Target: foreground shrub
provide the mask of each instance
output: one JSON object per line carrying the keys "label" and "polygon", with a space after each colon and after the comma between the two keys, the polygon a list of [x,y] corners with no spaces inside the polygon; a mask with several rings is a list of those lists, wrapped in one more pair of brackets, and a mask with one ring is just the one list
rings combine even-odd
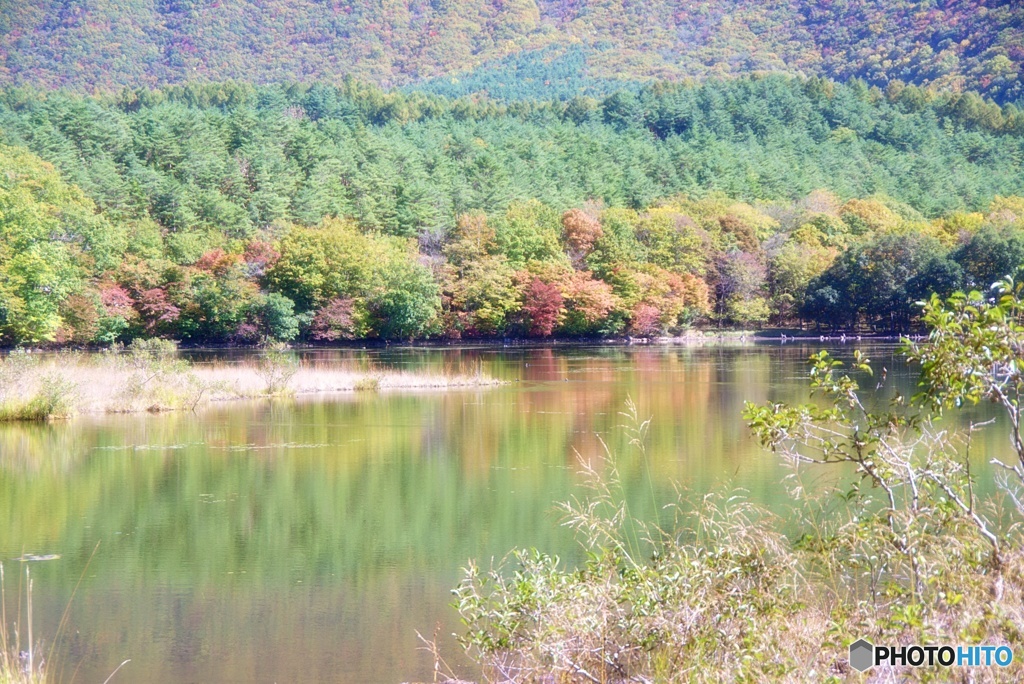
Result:
{"label": "foreground shrub", "polygon": [[[747,405],[746,417],[755,434],[794,468],[789,494],[794,500],[795,541],[792,546],[808,584],[811,600],[832,605],[833,643],[823,645],[823,652],[832,649],[836,668],[845,669],[844,646],[860,636],[876,644],[964,644],[1019,645],[1024,615],[1024,557],[1019,536],[995,500],[976,498],[970,446],[979,425],[971,424],[962,432],[941,422],[937,413],[897,395],[880,410],[870,410],[871,401],[862,394],[857,377],[874,377],[870,362],[857,352],[851,372],[823,352],[812,357],[811,387],[824,401],[797,406],[779,404]],[[840,477],[834,487],[804,487],[805,472],[820,477],[826,468],[836,469]],[[951,674],[937,669],[902,668],[896,673],[900,679],[943,679]],[[987,680],[1018,681],[1021,669],[1019,663],[1006,670],[995,668],[971,675]],[[932,381],[926,370],[921,379],[926,386]]]}
{"label": "foreground shrub", "polygon": [[806,613],[798,597],[800,580],[793,557],[765,511],[741,499],[712,493],[698,499],[693,507],[677,507],[679,535],[666,535],[628,516],[624,502],[614,499],[612,492],[618,485],[617,473],[608,479],[586,469],[594,497],[578,506],[568,506],[569,521],[587,550],[587,561],[578,569],[566,569],[558,559],[535,551],[516,550],[504,563],[484,573],[473,563],[456,591],[456,605],[468,628],[461,641],[484,667],[488,681],[531,682],[536,681],[611,682],[700,679],[705,672],[732,679],[764,679],[784,676],[800,665],[802,633],[791,629],[797,616]]}

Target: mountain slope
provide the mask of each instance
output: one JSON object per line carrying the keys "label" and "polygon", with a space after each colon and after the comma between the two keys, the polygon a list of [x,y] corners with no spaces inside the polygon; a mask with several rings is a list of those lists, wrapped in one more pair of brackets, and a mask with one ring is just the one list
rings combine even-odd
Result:
{"label": "mountain slope", "polygon": [[[336,82],[348,74],[386,87],[472,71],[484,64],[517,80],[531,77],[516,56],[542,50],[555,57],[566,50],[583,49],[589,78],[630,80],[699,78],[763,71],[862,79],[881,86],[895,79],[957,90],[971,88],[1001,101],[1014,101],[1024,95],[1020,77],[1024,55],[1024,5],[993,0],[898,1],[862,0],[721,0],[681,3],[620,0],[407,0],[387,3],[382,0],[0,0],[0,83],[111,89],[228,78],[259,82],[317,79]],[[527,59],[540,85],[552,80],[543,70],[551,59]]]}

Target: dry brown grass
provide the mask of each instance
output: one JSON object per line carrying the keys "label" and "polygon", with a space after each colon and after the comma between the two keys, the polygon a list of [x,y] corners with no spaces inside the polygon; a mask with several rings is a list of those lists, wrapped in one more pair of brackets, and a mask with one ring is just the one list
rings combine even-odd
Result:
{"label": "dry brown grass", "polygon": [[[394,390],[441,389],[499,385],[500,381],[491,378],[472,375],[448,375],[385,370],[359,371],[336,367],[312,367],[300,366],[289,383],[289,392],[294,395],[307,395],[368,390]],[[194,367],[193,371],[199,378],[226,388],[217,394],[218,398],[244,398],[266,396],[265,386],[255,366],[251,364],[204,366]]]}
{"label": "dry brown grass", "polygon": [[[394,371],[383,369],[360,370],[340,365],[307,365],[294,362],[294,367],[277,372],[265,362],[254,361],[190,364],[172,355],[133,361],[124,354],[63,354],[34,358],[29,364],[20,358],[16,382],[8,384],[0,395],[0,420],[35,420],[66,417],[75,413],[94,413],[191,410],[212,402],[271,397],[330,394],[356,391],[435,390],[499,385],[500,381],[478,374],[469,375]],[[59,407],[57,412],[44,410],[50,406]]]}

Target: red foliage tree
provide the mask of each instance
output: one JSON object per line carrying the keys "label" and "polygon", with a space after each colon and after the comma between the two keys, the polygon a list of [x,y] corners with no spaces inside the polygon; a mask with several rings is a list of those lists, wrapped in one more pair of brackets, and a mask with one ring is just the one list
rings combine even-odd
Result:
{"label": "red foliage tree", "polygon": [[240,255],[226,253],[224,250],[218,248],[205,253],[194,265],[197,269],[221,276],[225,275],[230,269],[241,261]]}
{"label": "red foliage tree", "polygon": [[259,342],[260,338],[260,327],[254,323],[246,321],[239,324],[233,336],[233,341],[244,344],[253,344]]}
{"label": "red foliage tree", "polygon": [[245,248],[243,255],[243,259],[246,265],[249,275],[253,277],[262,277],[264,273],[275,265],[280,257],[280,252],[277,251],[270,242],[260,240],[256,240],[249,243]]}
{"label": "red foliage tree", "polygon": [[661,332],[661,318],[662,312],[656,307],[645,302],[641,302],[634,307],[630,317],[629,332],[633,335],[647,337],[655,335]]}
{"label": "red foliage tree", "polygon": [[159,287],[150,289],[139,294],[137,301],[137,309],[145,321],[146,332],[152,334],[163,325],[177,320],[181,310],[170,301],[165,290]]}
{"label": "red foliage tree", "polygon": [[528,318],[530,334],[534,336],[543,337],[550,336],[558,326],[564,313],[564,303],[562,295],[558,287],[547,283],[538,278],[534,278],[527,287],[524,293],[524,300],[522,309]]}
{"label": "red foliage tree", "polygon": [[588,324],[596,323],[605,318],[616,306],[617,300],[610,285],[604,281],[593,278],[589,272],[576,272],[566,279],[563,288],[564,297],[568,300],[571,309],[578,314]]}
{"label": "red foliage tree", "polygon": [[107,316],[120,317],[127,321],[131,320],[137,315],[133,307],[133,301],[130,295],[125,289],[118,285],[113,283],[106,283],[99,286],[100,299]]}
{"label": "red foliage tree", "polygon": [[356,335],[356,327],[353,300],[349,298],[335,298],[319,309],[315,314],[310,327],[311,338],[318,341],[334,341],[342,339],[353,339]]}
{"label": "red foliage tree", "polygon": [[612,286],[602,280],[594,279],[589,271],[572,271],[557,282],[563,295],[566,312],[562,326],[564,332],[574,335],[593,334],[598,331],[599,326],[618,305],[619,299],[614,295]]}

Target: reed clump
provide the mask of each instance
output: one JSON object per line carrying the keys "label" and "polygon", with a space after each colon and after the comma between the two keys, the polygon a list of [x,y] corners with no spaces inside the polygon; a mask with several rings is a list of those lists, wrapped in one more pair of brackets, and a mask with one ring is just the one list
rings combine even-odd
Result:
{"label": "reed clump", "polygon": [[[631,515],[617,457],[607,450],[603,458],[579,461],[586,494],[560,505],[564,524],[573,530],[587,560],[574,567],[535,549],[518,549],[486,571],[471,561],[453,595],[466,629],[459,639],[470,656],[482,665],[487,682],[669,682],[779,679],[806,666],[829,628],[829,615],[819,606],[809,606],[804,593],[807,581],[799,559],[780,530],[778,518],[738,493],[711,492],[698,496],[682,493],[666,506],[673,511],[673,523],[668,529]],[[626,429],[643,460],[648,422],[639,420],[635,406],[628,404]]]}
{"label": "reed clump", "polygon": [[381,390],[382,378],[381,374],[370,374],[372,375],[367,375],[357,380],[353,388],[356,391],[366,391],[375,392]]}
{"label": "reed clump", "polygon": [[455,604],[466,626],[461,642],[483,667],[485,680],[495,682],[599,682],[772,680],[797,670],[828,627],[826,616],[805,607],[801,597],[802,580],[795,557],[765,511],[742,499],[715,493],[704,495],[687,514],[679,507],[682,534],[667,535],[630,516],[616,493],[620,483],[617,473],[607,477],[588,467],[586,473],[592,489],[590,497],[575,505],[566,504],[567,522],[578,534],[588,559],[578,567],[566,567],[559,559],[534,550],[517,550],[497,566],[484,571],[471,562],[455,592]]}
{"label": "reed clump", "polygon": [[41,421],[67,418],[74,413],[78,395],[78,387],[76,383],[57,371],[43,367],[38,356],[22,351],[15,351],[0,363],[0,421]]}

